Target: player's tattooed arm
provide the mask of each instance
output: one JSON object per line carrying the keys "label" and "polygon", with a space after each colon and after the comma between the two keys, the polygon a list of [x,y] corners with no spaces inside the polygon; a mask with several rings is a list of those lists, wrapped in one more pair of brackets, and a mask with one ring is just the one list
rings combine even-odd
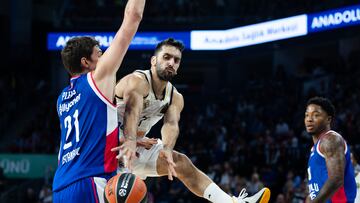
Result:
{"label": "player's tattooed arm", "polygon": [[148,84],[144,78],[140,75],[135,73],[128,76],[118,83],[116,87],[116,94],[124,99],[126,105],[124,115],[124,135],[125,139],[122,145],[118,147],[112,149],[112,151],[118,151],[122,152],[117,156],[118,159],[122,158],[125,166],[132,171],[132,163],[135,158],[136,146],[137,135],[137,131],[139,119],[143,106],[143,97],[148,94],[149,89]]}
{"label": "player's tattooed arm", "polygon": [[138,125],[143,106],[143,98],[148,94],[149,90],[149,86],[147,82],[142,75],[137,73],[133,73],[127,77],[125,82],[122,87],[116,85],[116,90],[123,90],[123,98],[126,104],[123,123],[124,127],[124,135],[126,139],[136,139]]}
{"label": "player's tattooed arm", "polygon": [[343,185],[344,181],[345,159],[344,150],[345,152],[345,147],[344,140],[339,136],[333,133],[330,133],[321,139],[320,150],[325,156],[326,165],[328,172],[328,179],[323,186],[320,191],[317,197],[313,201],[313,203],[321,202],[325,202],[330,199],[335,192]]}

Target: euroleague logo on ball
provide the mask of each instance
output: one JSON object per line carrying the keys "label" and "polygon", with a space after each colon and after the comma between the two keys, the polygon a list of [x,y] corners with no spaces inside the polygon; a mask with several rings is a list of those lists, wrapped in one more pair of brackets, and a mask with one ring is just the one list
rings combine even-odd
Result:
{"label": "euroleague logo on ball", "polygon": [[127,194],[127,190],[131,176],[131,174],[126,174],[126,175],[120,186],[120,188],[118,192],[118,195],[122,197],[126,196]]}
{"label": "euroleague logo on ball", "polygon": [[125,190],[127,189],[120,189],[118,192],[119,196],[123,197],[126,196],[127,191]]}
{"label": "euroleague logo on ball", "polygon": [[147,202],[147,188],[145,182],[135,175],[131,173],[121,173],[123,174],[118,174],[114,176],[110,179],[106,185],[103,195],[104,195],[105,203],[134,203]]}

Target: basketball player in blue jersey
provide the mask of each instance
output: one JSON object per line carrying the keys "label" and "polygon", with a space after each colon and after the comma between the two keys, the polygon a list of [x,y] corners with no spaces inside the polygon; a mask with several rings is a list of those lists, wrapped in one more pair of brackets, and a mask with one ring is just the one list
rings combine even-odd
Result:
{"label": "basketball player in blue jersey", "polygon": [[341,135],[331,129],[331,123],[335,115],[335,109],[331,102],[328,99],[320,97],[315,97],[310,99],[307,103],[304,122],[305,122],[306,131],[312,136],[314,144],[311,150],[308,165],[308,181],[309,197],[313,203],[353,203],[356,195],[356,186],[353,167],[351,161],[350,154],[350,150],[347,144]]}
{"label": "basketball player in blue jersey", "polygon": [[[173,149],[176,143],[179,133],[179,126],[180,114],[184,106],[184,102],[183,97],[170,82],[172,78],[176,75],[181,62],[184,45],[179,41],[169,38],[159,43],[156,48],[154,55],[151,59],[151,68],[145,71],[139,70],[122,78],[118,83],[115,90],[116,94],[119,121],[121,124],[120,131],[120,135],[125,137],[125,143],[119,147],[112,149],[121,151],[117,158],[124,158],[126,166],[135,174],[143,178],[149,176],[153,177],[166,176],[173,181],[173,176],[178,177],[191,192],[212,202],[217,203],[268,203],[270,196],[270,190],[266,188],[261,190],[253,196],[247,198],[247,194],[244,189],[238,197],[231,197],[217,186],[213,181],[197,168],[193,164],[187,156],[174,150]],[[161,131],[162,140],[158,140],[148,151],[142,147],[136,147],[136,139],[143,139],[153,126],[164,117],[164,122]],[[134,156],[137,152],[138,157]]]}
{"label": "basketball player in blue jersey", "polygon": [[145,0],[128,0],[125,10],[122,24],[108,49],[102,54],[97,41],[89,37],[77,37],[69,40],[61,53],[63,64],[71,76],[70,85],[65,88],[57,99],[57,110],[61,127],[61,135],[60,148],[58,156],[58,166],[53,183],[53,201],[56,203],[77,203],[81,202],[92,203],[104,202],[103,195],[103,191],[107,180],[116,173],[117,164],[116,153],[110,151],[113,147],[117,146],[119,142],[118,131],[118,123],[116,107],[113,103],[116,78],[116,73],[122,61],[132,39],[136,32],[141,21],[145,4]]}

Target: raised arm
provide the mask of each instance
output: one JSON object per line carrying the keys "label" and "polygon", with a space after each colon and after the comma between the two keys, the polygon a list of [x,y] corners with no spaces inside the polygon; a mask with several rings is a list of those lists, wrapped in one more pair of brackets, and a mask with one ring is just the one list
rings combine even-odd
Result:
{"label": "raised arm", "polygon": [[328,173],[328,180],[327,180],[317,196],[312,202],[315,203],[325,202],[331,198],[334,194],[344,183],[345,158],[345,147],[344,140],[340,136],[333,134],[329,133],[327,136],[321,139],[320,151],[324,154]]}
{"label": "raised arm", "polygon": [[125,8],[124,16],[123,21],[121,25],[109,47],[100,58],[98,62],[95,70],[93,73],[93,77],[97,86],[104,96],[112,102],[114,98],[114,91],[116,80],[116,73],[122,62],[126,52],[138,28],[142,18],[145,4],[145,0],[128,0],[127,4]]}

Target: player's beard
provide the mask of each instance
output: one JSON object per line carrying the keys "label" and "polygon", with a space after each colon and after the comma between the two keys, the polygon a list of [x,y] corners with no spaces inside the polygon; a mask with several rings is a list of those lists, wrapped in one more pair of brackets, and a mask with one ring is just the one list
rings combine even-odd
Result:
{"label": "player's beard", "polygon": [[325,124],[324,126],[319,126],[314,129],[310,131],[307,131],[309,135],[313,136],[317,136],[324,132],[326,128]]}
{"label": "player's beard", "polygon": [[177,73],[170,72],[166,70],[166,68],[162,70],[160,64],[157,64],[156,67],[157,74],[160,80],[167,81],[171,81],[176,74]]}

